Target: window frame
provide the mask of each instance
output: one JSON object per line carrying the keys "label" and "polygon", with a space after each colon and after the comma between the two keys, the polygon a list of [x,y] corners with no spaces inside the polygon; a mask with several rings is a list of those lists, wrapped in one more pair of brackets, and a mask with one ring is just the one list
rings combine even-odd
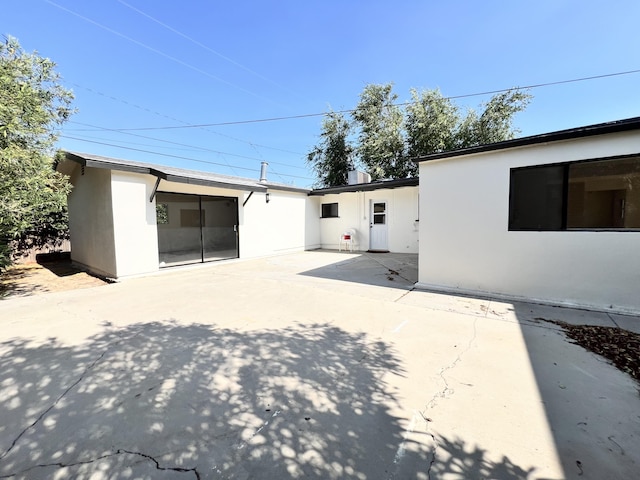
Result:
{"label": "window frame", "polygon": [[[568,227],[569,198],[570,168],[572,165],[621,160],[637,158],[640,163],[640,152],[638,153],[606,157],[601,157],[572,161],[544,164],[530,165],[519,167],[511,167],[509,173],[509,196],[507,226],[509,232],[558,232],[562,231],[573,232],[640,232],[640,227]],[[536,169],[553,168],[562,167],[564,170],[563,174],[562,197],[560,206],[562,219],[560,228],[551,228],[543,229],[532,227],[514,227],[513,213],[515,200],[514,195],[514,173]]]}
{"label": "window frame", "polygon": [[[329,203],[322,203],[321,206],[321,217],[319,218],[339,218],[339,206],[338,202],[333,202]],[[325,215],[325,207],[329,207],[328,210],[329,210],[329,214]],[[333,214],[333,210],[335,206],[335,214]]]}

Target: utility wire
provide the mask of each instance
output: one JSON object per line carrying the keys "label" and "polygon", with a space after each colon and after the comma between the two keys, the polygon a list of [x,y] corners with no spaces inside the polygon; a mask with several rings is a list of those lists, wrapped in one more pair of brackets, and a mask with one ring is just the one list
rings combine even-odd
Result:
{"label": "utility wire", "polygon": [[[83,89],[92,93],[126,105],[155,115],[170,120],[189,126],[193,126],[194,124],[159,112],[139,105],[131,102],[73,82],[70,85]],[[228,139],[247,144],[253,147],[257,147],[296,155],[303,156],[302,153],[256,143],[226,134],[204,127],[198,127],[203,130]],[[74,131],[78,132],[87,131],[100,131],[104,127],[98,127],[90,129],[67,129],[67,131]],[[305,168],[285,163],[278,163],[281,165],[296,168]],[[122,129],[111,129],[114,131],[119,131]],[[271,162],[269,163],[277,164],[277,162]]]}
{"label": "utility wire", "polygon": [[[167,140],[129,132],[118,132],[115,130],[104,127],[97,126],[80,122],[69,120],[69,123],[71,123],[97,128],[104,131],[108,131],[115,132],[139,138],[147,139],[178,146],[182,147],[195,148],[200,150],[214,153],[222,155],[227,155],[250,159],[253,160],[260,160],[254,158],[248,157],[244,157],[239,155],[222,152],[202,147],[195,146]],[[233,171],[235,167],[227,162],[225,159],[226,166]]]}
{"label": "utility wire", "polygon": [[287,91],[291,91],[289,89],[258,73],[234,60],[211,48],[188,35],[183,33],[152,16],[122,0],[116,0],[121,4],[158,24],[168,30],[215,55],[232,64],[261,79],[277,87]]}
{"label": "utility wire", "polygon": [[[319,117],[327,115],[327,112],[321,112],[289,116],[275,117],[247,120],[200,124],[196,124],[184,126],[149,127],[127,128],[113,129],[119,131],[169,130],[176,129],[197,128],[217,126],[222,126],[269,122],[287,120],[291,120],[314,117]],[[507,92],[514,90],[524,90],[578,82],[639,73],[640,69],[572,79],[535,84],[519,87],[508,88],[467,94],[443,97],[450,100],[475,97]],[[356,109],[348,109],[331,112],[334,113],[352,113]],[[397,106],[408,106],[416,102],[404,102],[395,104]]]}
{"label": "utility wire", "polygon": [[[96,144],[145,153],[172,158],[219,166],[230,168],[236,168],[242,170],[254,172],[259,172],[259,169],[235,166],[237,167],[231,167],[227,164],[225,164],[176,155],[168,154],[141,149],[129,147],[103,142],[82,139],[82,138],[63,135],[58,136],[62,138],[79,141]],[[278,174],[283,176],[307,180],[314,180],[313,178],[287,174]]]}
{"label": "utility wire", "polygon": [[[86,123],[69,120],[68,123],[92,127],[93,131],[96,129],[104,131],[114,132],[136,137],[160,142],[199,150],[213,153],[225,156],[230,156],[249,160],[260,161],[260,162],[265,161],[264,158],[259,158],[236,154],[188,144],[181,143],[134,133],[88,124]],[[282,163],[269,161],[270,164],[280,164],[284,166],[289,166],[305,170],[307,170],[303,167],[295,166]],[[232,169],[237,167],[234,165],[228,164],[226,166]]]}
{"label": "utility wire", "polygon": [[115,30],[56,3],[51,0],[43,0],[47,3],[55,7],[73,15],[100,28],[159,55],[183,66],[206,76],[220,82],[233,87],[264,101],[278,105],[276,102],[261,96],[236,84],[223,79],[197,67],[181,60],[155,48]]}

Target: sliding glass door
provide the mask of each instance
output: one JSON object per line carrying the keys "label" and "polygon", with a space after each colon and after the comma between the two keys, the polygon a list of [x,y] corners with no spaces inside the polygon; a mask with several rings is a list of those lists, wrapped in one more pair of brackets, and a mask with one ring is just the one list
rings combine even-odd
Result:
{"label": "sliding glass door", "polygon": [[202,227],[203,255],[203,261],[226,259],[238,257],[238,237],[237,233],[238,213],[237,198],[231,197],[201,197]]}
{"label": "sliding glass door", "polygon": [[194,263],[238,257],[238,234],[237,230],[238,218],[237,197],[218,197],[165,193],[156,193],[156,204],[159,258],[160,267]]}

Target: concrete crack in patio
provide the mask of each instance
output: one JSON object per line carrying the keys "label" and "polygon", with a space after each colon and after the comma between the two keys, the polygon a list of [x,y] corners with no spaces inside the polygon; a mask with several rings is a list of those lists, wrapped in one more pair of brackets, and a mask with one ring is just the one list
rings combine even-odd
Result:
{"label": "concrete crack in patio", "polygon": [[7,456],[16,445],[22,436],[29,430],[37,425],[50,411],[54,409],[57,404],[77,385],[82,381],[87,374],[106,354],[108,350],[107,349],[87,367],[77,380],[74,382],[46,409],[29,425],[21,431],[4,453],[0,456],[0,460]]}
{"label": "concrete crack in patio", "polygon": [[113,453],[106,454],[90,460],[80,461],[72,463],[67,463],[59,462],[47,464],[41,464],[30,467],[24,470],[6,475],[1,475],[0,479],[9,478],[29,472],[38,468],[43,468],[54,467],[65,468],[74,467],[82,465],[87,465],[108,458],[124,454],[139,456],[152,461],[155,465],[156,470],[165,471],[173,471],[179,473],[186,473],[193,472],[197,480],[201,478],[199,473],[195,467],[191,468],[177,467],[161,467],[159,461],[152,456],[144,453],[132,451],[124,449],[118,449]]}
{"label": "concrete crack in patio", "polygon": [[38,464],[20,471],[4,475],[0,475],[0,479],[10,478],[18,475],[22,475],[27,473],[38,468],[42,468],[55,467],[64,468],[82,465],[89,464],[93,463],[100,460],[114,456],[115,454],[111,453],[89,460],[81,461],[69,464],[65,464],[61,462],[52,463],[48,464]]}
{"label": "concrete crack in patio", "polygon": [[444,375],[447,371],[451,370],[462,360],[462,356],[471,349],[473,343],[476,339],[477,335],[476,322],[477,324],[477,317],[473,323],[473,333],[472,337],[469,341],[467,346],[463,351],[459,353],[455,360],[450,364],[442,368],[439,373],[440,378],[443,380],[445,387],[440,391],[435,393],[434,395],[425,407],[424,412],[419,412],[426,424],[426,429],[425,433],[431,437],[433,441],[433,447],[431,453],[431,458],[428,469],[426,473],[428,479],[431,479],[431,470],[436,461],[439,444],[436,435],[429,431],[429,424],[433,420],[426,415],[428,410],[436,407],[438,398],[446,398],[453,394],[454,390],[450,388],[447,380]]}
{"label": "concrete crack in patio", "polygon": [[429,463],[429,466],[426,472],[427,478],[429,480],[431,480],[431,471],[434,464],[435,464],[438,446],[438,442],[435,435],[434,434],[427,431],[427,434],[432,438],[434,446],[433,447],[431,454],[431,459]]}
{"label": "concrete crack in patio", "polygon": [[15,438],[5,452],[0,455],[0,461],[7,456],[26,432],[36,426],[71,390],[75,388],[105,355],[111,349],[111,344],[103,353],[90,364],[78,378],[78,379],[59,395],[57,399],[47,408],[29,425],[20,432]]}
{"label": "concrete crack in patio", "polygon": [[152,461],[155,465],[157,470],[164,471],[174,471],[180,473],[184,473],[193,472],[197,480],[201,478],[199,473],[195,467],[191,468],[175,467],[161,467],[158,461],[153,457],[149,455],[139,452],[135,452],[122,449],[118,449],[115,454],[120,454],[125,453],[127,454],[140,456]]}
{"label": "concrete crack in patio", "polygon": [[424,414],[429,409],[435,407],[438,398],[445,398],[454,393],[454,390],[449,387],[449,384],[444,374],[448,371],[456,367],[461,360],[463,355],[470,350],[471,347],[477,336],[477,328],[476,330],[477,317],[473,323],[473,335],[465,349],[459,353],[455,360],[450,364],[440,369],[438,374],[444,383],[445,387],[434,395],[427,404],[423,413],[423,417],[427,417]]}

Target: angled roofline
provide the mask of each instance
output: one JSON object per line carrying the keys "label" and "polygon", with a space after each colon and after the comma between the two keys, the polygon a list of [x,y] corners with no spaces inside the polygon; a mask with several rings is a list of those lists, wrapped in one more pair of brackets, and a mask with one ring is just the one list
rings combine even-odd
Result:
{"label": "angled roofline", "polygon": [[640,117],[633,117],[627,119],[591,125],[524,137],[483,145],[444,152],[436,153],[415,158],[413,161],[417,163],[435,160],[462,156],[519,147],[552,142],[620,132],[630,131],[640,129]]}
{"label": "angled roofline", "polygon": [[[208,172],[179,169],[174,167],[164,167],[160,165],[149,164],[88,154],[65,151],[65,158],[86,167],[100,168],[135,173],[148,174],[169,182],[222,188],[245,191],[265,192],[269,190],[275,190],[290,191],[300,193],[307,193],[311,190],[276,183],[266,182],[262,183],[257,180],[247,178],[227,176]],[[204,176],[209,178],[200,178]]]}
{"label": "angled roofline", "polygon": [[372,191],[382,189],[391,189],[403,187],[417,186],[420,178],[416,177],[402,179],[377,181],[375,182],[324,188],[312,190],[309,194],[309,196],[320,196],[330,194],[336,194],[348,192]]}

